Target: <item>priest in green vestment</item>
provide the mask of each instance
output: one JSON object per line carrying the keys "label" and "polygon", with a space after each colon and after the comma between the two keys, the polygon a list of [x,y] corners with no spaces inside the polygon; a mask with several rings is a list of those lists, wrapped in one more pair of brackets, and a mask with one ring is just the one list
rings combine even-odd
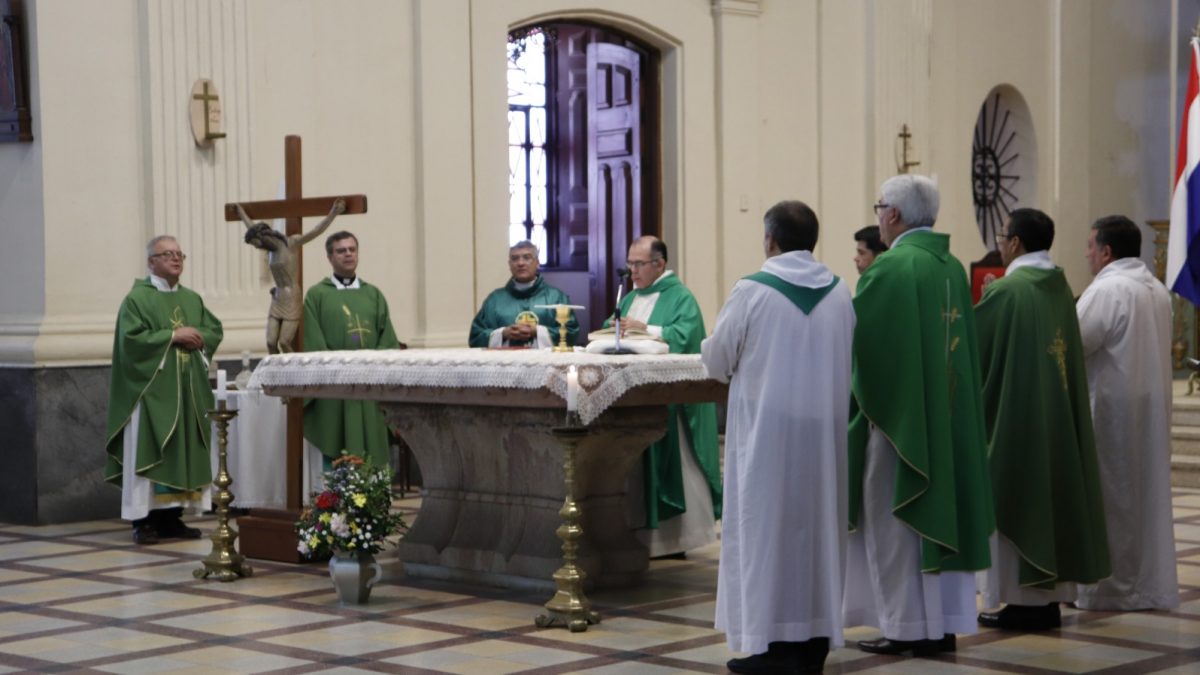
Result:
{"label": "priest in green vestment", "polygon": [[983,376],[984,403],[997,531],[992,543],[993,567],[987,574],[983,592],[985,608],[1007,603],[1003,610],[979,614],[980,625],[1015,630],[1046,630],[1061,625],[1059,602],[1075,601],[1078,584],[1094,584],[1111,573],[1103,504],[1081,336],[1073,296],[1062,270],[1054,265],[1048,253],[1054,237],[1054,222],[1039,210],[1024,208],[1013,211],[997,244],[1006,269],[1005,276],[988,285],[976,309]]}
{"label": "priest in green vestment", "polygon": [[[352,233],[341,231],[328,236],[325,246],[333,274],[310,287],[305,296],[303,343],[304,351],[379,349],[404,349],[394,332],[387,303],[379,289],[357,277],[358,241]],[[389,435],[384,416],[376,402],[362,400],[308,399],[305,404],[304,433],[306,441],[322,455],[326,465],[344,452],[362,457],[375,466],[388,466],[390,457]],[[316,474],[322,469],[310,461],[306,481],[311,485],[317,484]]]}
{"label": "priest in green vestment", "polygon": [[[506,285],[490,293],[475,316],[470,329],[469,347],[526,347],[545,348],[557,345],[561,337],[555,310],[538,305],[571,304],[566,293],[546,282],[539,272],[540,265],[538,248],[531,241],[521,241],[509,248],[508,261],[511,277]],[[570,347],[576,344],[579,326],[572,310],[567,326],[567,343]]]}
{"label": "priest in green vestment", "polygon": [[[642,486],[645,506],[644,528],[638,536],[648,545],[652,557],[678,554],[715,541],[715,520],[721,516],[722,496],[715,403],[668,405],[667,435],[644,453]],[[698,354],[706,334],[702,313],[695,298],[673,271],[667,269],[668,257],[666,245],[656,237],[646,236],[635,241],[629,248],[627,262],[635,289],[621,299],[621,330],[641,330],[660,337],[668,344],[671,353]]]}
{"label": "priest in green vestment", "polygon": [[200,530],[186,526],[180,518],[185,506],[198,511],[209,508],[208,490],[211,482],[210,423],[205,414],[214,404],[208,378],[208,363],[224,335],[220,321],[206,308],[199,294],[178,284],[185,258],[176,239],[166,235],[153,238],[147,246],[149,277],[136,280],[121,305],[115,329],[106,438],[106,480],[122,487],[122,518],[133,521],[133,540],[139,544],[153,544],[164,538],[200,538]]}
{"label": "priest in green vestment", "polygon": [[859,648],[872,653],[930,655],[955,649],[955,633],[977,633],[974,572],[990,567],[988,538],[994,527],[981,402],[979,357],[969,287],[963,265],[949,252],[949,235],[933,232],[940,200],[936,185],[927,176],[903,175],[884,181],[876,208],[883,240],[889,246],[860,277],[856,292],[848,482],[851,535],[848,541],[845,600],[846,626],[871,625],[881,629],[883,638],[859,642]]}

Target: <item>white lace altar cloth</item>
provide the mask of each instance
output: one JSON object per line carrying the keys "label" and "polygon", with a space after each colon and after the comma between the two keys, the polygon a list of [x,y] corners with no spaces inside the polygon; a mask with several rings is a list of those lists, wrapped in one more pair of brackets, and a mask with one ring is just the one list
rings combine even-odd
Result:
{"label": "white lace altar cloth", "polygon": [[632,355],[603,355],[580,352],[560,353],[544,350],[416,349],[412,350],[367,350],[312,352],[271,355],[262,360],[253,373],[249,388],[343,386],[388,389],[396,387],[546,389],[566,400],[568,367],[576,366],[579,380],[578,411],[582,424],[589,424],[630,390],[641,385],[705,380],[709,379],[698,354]]}

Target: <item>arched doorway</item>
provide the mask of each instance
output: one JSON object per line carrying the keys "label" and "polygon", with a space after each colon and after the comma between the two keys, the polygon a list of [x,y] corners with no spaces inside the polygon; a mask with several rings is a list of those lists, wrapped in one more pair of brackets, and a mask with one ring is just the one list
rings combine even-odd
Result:
{"label": "arched doorway", "polygon": [[508,42],[510,243],[527,238],[541,246],[544,277],[588,309],[579,313],[581,325],[588,330],[598,328],[611,312],[628,245],[634,239],[645,234],[661,235],[659,147],[659,55],[655,49],[613,28],[589,23],[549,22],[511,30]]}

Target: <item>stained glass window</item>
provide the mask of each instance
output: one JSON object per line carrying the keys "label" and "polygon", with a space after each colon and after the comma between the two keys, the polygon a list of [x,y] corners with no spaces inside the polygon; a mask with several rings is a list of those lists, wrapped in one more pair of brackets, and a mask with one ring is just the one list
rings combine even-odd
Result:
{"label": "stained glass window", "polygon": [[547,133],[547,90],[546,77],[547,63],[545,34],[536,28],[523,35],[510,38],[508,45],[508,74],[509,176],[510,202],[508,224],[510,245],[527,238],[539,247],[541,264],[547,264],[547,223],[549,199]]}

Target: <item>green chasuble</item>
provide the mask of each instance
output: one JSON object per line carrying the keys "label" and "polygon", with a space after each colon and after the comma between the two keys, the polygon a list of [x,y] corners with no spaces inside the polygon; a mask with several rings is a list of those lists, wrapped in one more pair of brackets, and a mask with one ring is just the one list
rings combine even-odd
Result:
{"label": "green chasuble", "polygon": [[141,406],[135,472],[154,483],[156,494],[199,491],[212,481],[209,443],[211,426],[205,413],[215,405],[207,374],[208,369],[199,352],[185,350],[171,343],[175,327],[193,327],[203,335],[205,355],[209,359],[223,338],[222,323],[205,307],[200,295],[178,284],[174,292],[160,292],[147,278],[136,280],[121,306],[115,330],[106,437],[106,480],[120,486],[123,480],[123,432],[140,402]]}
{"label": "green chasuble", "polygon": [[1110,561],[1083,352],[1074,299],[1061,269],[1040,269],[1022,266],[988,286],[976,310],[983,375],[984,405],[997,528],[1000,534],[1012,542],[1019,554],[1019,584],[1051,589],[1058,582],[1094,583],[1111,575]]}
{"label": "green chasuble", "polygon": [[922,572],[983,570],[990,567],[989,537],[994,528],[993,503],[987,469],[978,346],[969,286],[961,263],[949,253],[949,235],[919,229],[902,237],[894,248],[879,255],[860,278],[854,303],[857,319],[854,335],[849,464],[850,523],[855,528],[861,506],[866,446],[871,422],[892,442],[898,454],[893,513],[922,537]]}
{"label": "green chasuble", "polygon": [[[646,501],[646,527],[655,530],[660,522],[686,512],[680,452],[678,415],[683,415],[695,460],[706,478],[712,497],[715,518],[720,518],[723,501],[719,459],[716,407],[713,403],[668,405],[668,423],[665,437],[650,446],[643,457]],[[653,285],[645,289],[636,289],[623,297],[620,305],[622,316],[626,316],[635,297],[660,293],[646,324],[663,327],[662,339],[667,342],[671,353],[698,354],[706,333],[700,308],[694,297],[675,274],[661,276]],[[604,325],[611,325],[611,317]]]}
{"label": "green chasuble", "polygon": [[[386,300],[377,288],[361,280],[357,289],[338,289],[327,276],[309,289],[305,298],[303,347],[308,351],[374,349],[394,349],[400,346],[392,325]],[[390,460],[389,439],[385,419],[377,403],[373,401],[326,399],[309,399],[305,401],[304,437],[327,458],[336,458],[345,452],[363,457],[375,466],[387,466]]]}
{"label": "green chasuble", "polygon": [[[488,347],[490,335],[494,330],[512,325],[516,322],[519,315],[529,312],[537,317],[538,325],[546,327],[554,344],[559,344],[559,326],[553,309],[535,309],[535,305],[570,304],[569,295],[549,284],[539,275],[531,287],[523,290],[517,288],[514,281],[510,279],[507,285],[490,293],[472,322],[469,339],[469,347]],[[576,345],[579,327],[573,311],[567,325],[567,345]]]}

